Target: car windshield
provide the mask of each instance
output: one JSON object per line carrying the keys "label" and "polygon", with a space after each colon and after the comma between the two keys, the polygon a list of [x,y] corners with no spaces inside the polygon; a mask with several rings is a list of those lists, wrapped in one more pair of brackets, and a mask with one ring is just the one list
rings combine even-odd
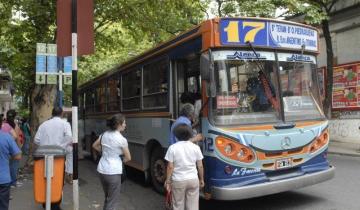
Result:
{"label": "car windshield", "polygon": [[280,121],[278,109],[279,107],[277,92],[275,83],[276,79],[275,72],[276,66],[274,53],[268,52],[257,52],[260,61],[257,61],[255,53],[248,51],[213,51],[215,76],[217,94],[212,104],[212,114],[215,124],[225,124],[223,125],[236,124],[267,123],[275,123]]}
{"label": "car windshield", "polygon": [[[276,75],[277,67],[275,59],[275,54],[271,52],[256,52],[257,55],[251,51],[213,51],[216,89],[216,97],[212,99],[211,108],[211,117],[215,124],[226,125],[247,124],[270,123],[276,124],[281,122],[280,112],[279,93]],[[315,57],[311,57],[311,62],[299,62],[299,58],[292,60],[288,60],[293,54],[278,53],[280,75],[281,89],[285,119],[286,123],[301,120],[318,119],[324,117],[321,109],[315,67]]]}

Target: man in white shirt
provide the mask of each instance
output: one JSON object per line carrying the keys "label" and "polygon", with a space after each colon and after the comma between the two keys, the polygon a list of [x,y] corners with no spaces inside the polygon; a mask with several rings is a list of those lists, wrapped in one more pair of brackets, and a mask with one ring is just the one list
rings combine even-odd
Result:
{"label": "man in white shirt", "polygon": [[65,149],[67,149],[72,143],[72,133],[70,124],[62,119],[62,115],[63,111],[62,108],[58,107],[54,107],[53,111],[52,112],[52,118],[42,123],[39,127],[35,136],[34,143],[39,146],[44,145],[55,145],[60,146]]}
{"label": "man in white shirt", "polygon": [[[62,119],[63,110],[59,107],[55,107],[52,111],[52,118],[42,123],[39,127],[37,131],[35,136],[34,143],[39,146],[46,145],[55,145],[59,146],[63,148],[68,152],[72,151],[72,133],[70,124]],[[52,209],[60,209],[59,204],[52,204]]]}

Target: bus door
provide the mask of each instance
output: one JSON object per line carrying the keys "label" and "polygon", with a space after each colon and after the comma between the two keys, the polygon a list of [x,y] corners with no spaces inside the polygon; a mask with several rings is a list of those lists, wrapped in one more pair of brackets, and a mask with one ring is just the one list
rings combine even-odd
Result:
{"label": "bus door", "polygon": [[177,70],[175,79],[176,83],[176,91],[175,108],[174,106],[175,114],[175,118],[179,117],[179,113],[183,104],[189,102],[195,105],[197,99],[200,98],[201,91],[200,86],[200,56],[194,56],[194,57],[183,59],[177,61],[176,70]]}

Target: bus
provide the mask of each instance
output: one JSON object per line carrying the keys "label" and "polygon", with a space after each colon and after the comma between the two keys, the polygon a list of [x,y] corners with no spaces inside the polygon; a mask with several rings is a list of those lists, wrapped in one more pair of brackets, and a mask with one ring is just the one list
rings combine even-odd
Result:
{"label": "bus", "polygon": [[318,31],[310,26],[286,21],[261,18],[215,18],[206,21],[168,41],[163,43],[112,69],[79,87],[79,136],[83,143],[83,148],[97,160],[97,155],[91,151],[91,144],[105,129],[105,120],[113,114],[122,113],[126,115],[127,127],[124,134],[128,141],[133,160],[126,165],[143,172],[145,179],[151,183],[156,191],[162,192],[166,174],[166,163],[164,155],[169,145],[170,128],[174,119],[178,118],[181,105],[180,97],[184,93],[200,94],[202,106],[199,118],[200,124],[199,131],[206,137],[199,145],[204,155],[205,185],[203,196],[208,199],[225,200],[235,200],[255,197],[292,190],[322,182],[331,179],[334,175],[335,168],[328,163],[327,156],[329,137],[328,122],[323,112],[316,69],[316,56],[319,50]]}

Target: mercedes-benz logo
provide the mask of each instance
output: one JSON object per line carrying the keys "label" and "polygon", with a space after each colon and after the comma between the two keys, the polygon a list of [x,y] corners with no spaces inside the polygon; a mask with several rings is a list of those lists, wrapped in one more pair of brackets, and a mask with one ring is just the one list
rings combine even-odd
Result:
{"label": "mercedes-benz logo", "polygon": [[286,138],[282,139],[281,143],[281,147],[284,149],[286,149],[290,148],[291,144],[291,139],[288,137],[284,137]]}

